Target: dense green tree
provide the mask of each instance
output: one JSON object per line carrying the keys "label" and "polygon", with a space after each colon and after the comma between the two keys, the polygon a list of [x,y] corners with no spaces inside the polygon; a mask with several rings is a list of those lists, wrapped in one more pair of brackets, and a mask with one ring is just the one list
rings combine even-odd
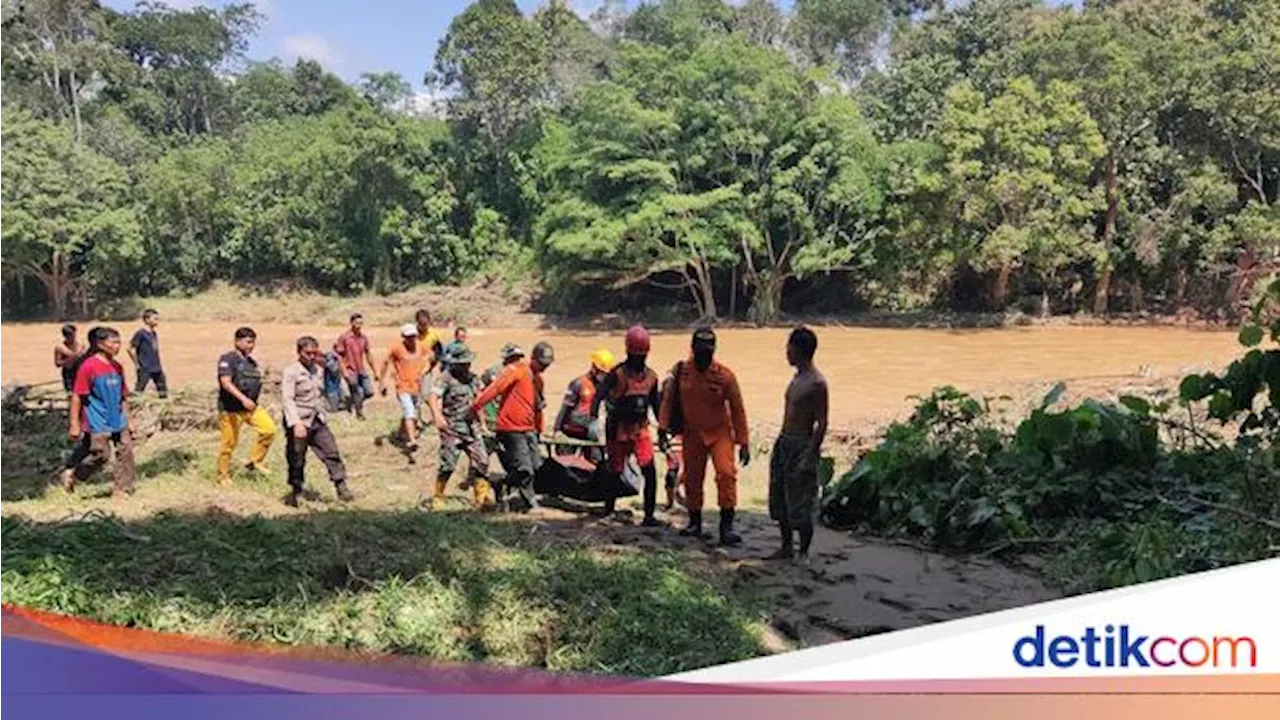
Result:
{"label": "dense green tree", "polygon": [[963,225],[959,229],[966,251],[963,260],[977,270],[994,272],[989,301],[997,309],[1003,309],[1009,297],[1011,275],[1023,265],[1033,271],[1041,283],[1051,278],[1059,268],[1093,251],[1089,224],[1097,208],[1097,197],[1086,181],[1095,162],[1104,152],[1103,140],[1096,125],[1079,102],[1076,88],[1054,80],[1041,92],[1028,77],[1012,80],[1004,93],[988,99],[967,83],[958,83],[949,93],[940,131],[941,142],[948,152],[947,171],[955,213]]}
{"label": "dense green tree", "polygon": [[234,68],[262,19],[251,4],[234,4],[218,10],[198,6],[188,9],[175,9],[162,3],[142,2],[134,12],[114,15],[111,24],[111,33],[116,46],[132,63],[126,71],[117,67],[112,70],[106,92],[109,98],[127,108],[138,123],[154,134],[177,133],[188,135],[227,131],[234,123],[230,90],[219,76]]}
{"label": "dense green tree", "polygon": [[66,318],[73,296],[86,297],[94,285],[112,282],[111,272],[137,257],[139,230],[124,171],[111,160],[74,141],[70,126],[32,118],[28,113],[5,112],[3,134],[4,173],[0,181],[5,215],[3,226],[3,265],[6,279],[34,278],[44,287],[56,318]]}

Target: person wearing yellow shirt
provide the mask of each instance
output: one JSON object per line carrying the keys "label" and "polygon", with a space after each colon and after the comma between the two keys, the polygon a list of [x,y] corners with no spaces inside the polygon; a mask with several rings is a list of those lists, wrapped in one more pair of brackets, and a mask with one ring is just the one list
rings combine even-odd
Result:
{"label": "person wearing yellow shirt", "polygon": [[[434,385],[432,379],[434,370],[440,362],[443,355],[444,345],[441,335],[438,330],[432,327],[432,318],[430,312],[424,308],[419,308],[415,314],[415,322],[418,332],[418,344],[428,355],[427,362],[423,365],[421,389],[421,407],[427,408],[427,413],[431,412],[429,401],[430,388]],[[429,423],[433,418],[425,418]]]}

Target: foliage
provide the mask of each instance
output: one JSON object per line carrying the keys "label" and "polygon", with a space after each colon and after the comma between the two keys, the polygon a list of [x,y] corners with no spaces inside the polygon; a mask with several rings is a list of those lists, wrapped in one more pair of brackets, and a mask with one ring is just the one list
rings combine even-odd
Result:
{"label": "foliage", "polygon": [[44,285],[56,313],[64,316],[73,293],[87,282],[109,283],[109,271],[137,257],[139,233],[137,216],[128,196],[125,174],[117,163],[74,141],[69,127],[33,118],[24,113],[7,113],[4,120],[3,145],[5,158],[2,191],[5,214],[3,226],[3,254],[5,274],[34,277]]}
{"label": "foliage", "polygon": [[[849,473],[826,484],[823,495],[823,519],[828,524],[910,536],[944,548],[997,552],[1045,548],[1052,572],[1067,589],[1082,591],[1122,585],[1269,557],[1280,535],[1280,450],[1275,442],[1275,348],[1264,352],[1254,349],[1222,375],[1189,376],[1182,383],[1183,402],[1209,399],[1208,415],[1220,423],[1245,418],[1233,444],[1221,444],[1211,432],[1176,421],[1174,403],[1122,395],[1114,405],[1088,400],[1072,408],[1055,409],[1066,386],[1060,384],[1010,432],[993,414],[990,403],[946,387],[921,400],[910,420],[889,427],[881,444],[864,456]],[[1254,323],[1240,333],[1243,345],[1261,342],[1263,329]],[[1261,409],[1253,400],[1268,387]]]}
{"label": "foliage", "polygon": [[452,20],[423,79],[444,118],[429,117],[409,80],[388,72],[365,72],[353,87],[314,61],[248,60],[244,55],[263,18],[249,3],[208,7],[146,2],[119,12],[92,0],[6,2],[0,29],[4,111],[48,123],[119,168],[127,182],[112,205],[141,209],[142,240],[123,243],[120,252],[79,253],[49,289],[31,264],[6,264],[5,310],[69,312],[65,288],[88,288],[87,305],[123,294],[194,291],[212,279],[246,283],[295,275],[322,290],[395,289],[414,282],[456,282],[515,260],[561,301],[644,285],[647,302],[691,304],[699,314],[772,321],[804,300],[797,287],[872,307],[998,310],[1037,301],[1041,312],[1180,311],[1189,306],[1219,317],[1237,318],[1280,267],[1279,15],[1275,2],[1162,0],[1062,4],[1035,0],[800,0],[605,2],[588,18],[564,0],[543,3],[526,15],[513,0],[476,0]]}

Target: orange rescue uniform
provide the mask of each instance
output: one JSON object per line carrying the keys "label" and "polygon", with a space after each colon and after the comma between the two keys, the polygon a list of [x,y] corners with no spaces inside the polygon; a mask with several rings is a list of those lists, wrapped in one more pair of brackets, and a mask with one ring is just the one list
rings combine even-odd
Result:
{"label": "orange rescue uniform", "polygon": [[506,366],[500,375],[478,395],[472,406],[474,412],[479,413],[486,405],[501,397],[495,430],[501,432],[542,432],[542,406],[543,380],[540,374],[535,373],[528,361],[520,361]]}
{"label": "orange rescue uniform", "polygon": [[690,359],[678,365],[675,381],[678,385],[676,392],[664,394],[659,417],[660,427],[669,429],[672,412],[673,395],[678,394],[683,419],[682,468],[687,495],[686,508],[701,511],[704,503],[703,487],[708,456],[715,468],[718,505],[722,510],[736,508],[736,463],[734,457],[734,445],[748,446],[749,438],[745,409],[736,377],[731,370],[714,360],[706,371],[699,371]]}

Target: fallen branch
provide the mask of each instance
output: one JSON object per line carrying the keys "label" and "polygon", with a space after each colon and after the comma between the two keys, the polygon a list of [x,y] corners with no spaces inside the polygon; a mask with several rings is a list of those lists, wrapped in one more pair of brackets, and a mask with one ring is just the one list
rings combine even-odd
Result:
{"label": "fallen branch", "polygon": [[[1254,513],[1245,510],[1192,495],[1188,495],[1183,499],[1196,505],[1228,512],[1242,518],[1275,530],[1280,531],[1280,521],[1260,516]],[[1157,501],[1174,507],[1178,507],[1177,503],[1162,495],[1156,494]]]}
{"label": "fallen branch", "polygon": [[979,553],[974,557],[985,558],[997,554],[1005,550],[1021,545],[1037,545],[1060,544],[1069,542],[1072,538],[1060,537],[1055,538],[1035,537],[1029,538],[1012,538],[996,544],[992,547]]}

